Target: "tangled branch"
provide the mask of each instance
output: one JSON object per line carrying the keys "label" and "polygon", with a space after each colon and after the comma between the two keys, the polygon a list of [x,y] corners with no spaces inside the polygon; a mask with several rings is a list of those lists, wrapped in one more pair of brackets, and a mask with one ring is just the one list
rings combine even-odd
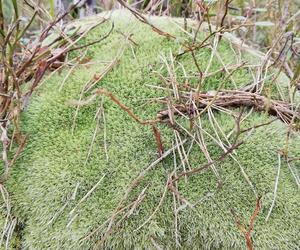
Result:
{"label": "tangled branch", "polygon": [[[213,101],[211,108],[215,108],[219,107],[226,108],[230,108],[243,107],[254,108],[258,111],[262,112],[265,111],[269,114],[277,117],[281,120],[288,125],[291,125],[295,130],[299,129],[296,124],[296,123],[300,121],[300,111],[296,107],[289,103],[284,101],[270,99],[270,98],[254,93],[236,90],[225,90],[217,93],[200,93],[192,93],[192,98],[194,103],[196,103],[198,109],[204,109]],[[183,95],[182,97],[187,103],[174,106],[174,114],[184,113],[193,114],[193,110],[189,103],[191,99],[191,95]],[[157,119],[162,120],[169,118],[169,110],[161,110],[157,115]]]}

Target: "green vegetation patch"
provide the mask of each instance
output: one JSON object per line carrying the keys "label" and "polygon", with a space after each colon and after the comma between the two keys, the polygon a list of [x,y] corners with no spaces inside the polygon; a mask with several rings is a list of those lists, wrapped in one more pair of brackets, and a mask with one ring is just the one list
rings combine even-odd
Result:
{"label": "green vegetation patch", "polygon": [[[110,234],[105,233],[109,230],[109,219],[132,182],[140,172],[159,157],[151,126],[140,125],[108,98],[99,96],[91,104],[80,107],[78,114],[75,107],[68,104],[70,100],[79,99],[82,88],[94,75],[98,75],[118,56],[120,61],[94,88],[106,88],[142,119],[152,119],[165,106],[152,100],[173,93],[153,86],[166,87],[161,77],[168,78],[172,72],[182,86],[187,82],[196,87],[198,82],[197,69],[190,54],[183,55],[174,63],[174,55],[182,50],[181,42],[188,37],[177,19],[157,18],[151,20],[162,29],[179,37],[174,41],[159,35],[130,15],[121,13],[112,16],[115,27],[111,35],[106,40],[88,49],[87,56],[92,57],[91,64],[77,67],[64,82],[68,69],[54,74],[40,87],[31,100],[29,108],[23,115],[23,128],[28,137],[26,148],[12,171],[7,187],[12,199],[14,212],[23,226],[22,247],[30,249],[88,249],[93,247],[111,249],[172,249],[181,247],[185,249],[240,249],[246,246],[245,238],[236,224],[237,217],[247,229],[258,196],[262,196],[262,208],[255,221],[252,237],[254,247],[258,249],[299,249],[300,213],[299,209],[300,197],[299,189],[289,167],[284,159],[281,160],[278,188],[274,207],[267,222],[266,218],[274,198],[274,187],[279,165],[278,152],[285,146],[287,127],[278,120],[265,127],[261,127],[243,136],[248,141],[223,162],[215,164],[216,174],[210,169],[178,181],[178,189],[191,205],[181,202],[166,188],[167,181],[176,164],[178,174],[185,169],[199,167],[207,161],[199,146],[189,138],[184,145],[189,161],[183,164],[177,149],[154,168],[148,171],[137,187],[130,193],[124,204],[126,214],[121,212],[115,217]],[[224,151],[216,142],[218,125],[226,136],[233,131],[233,135],[228,138],[228,143],[233,141],[236,125],[233,116],[215,111],[210,116],[206,114],[201,116],[202,135],[211,158],[216,160]],[[249,84],[252,78],[249,69],[240,69],[224,82],[227,73],[221,71],[207,79],[202,87],[206,90],[216,89],[222,84],[229,89]],[[237,53],[223,40],[218,48],[218,54],[225,64],[238,64]],[[265,122],[274,118],[254,111],[242,122],[242,130]],[[166,151],[177,143],[172,128],[165,124],[158,125]],[[204,71],[211,56],[211,50],[206,48],[195,52],[200,66]],[[300,142],[299,136],[293,134],[290,140],[290,154],[294,157],[299,157]],[[107,33],[111,24],[107,22],[91,33],[87,40],[97,39]],[[223,67],[221,61],[214,56],[209,73]],[[190,127],[186,119],[176,117],[177,122],[185,128]],[[299,170],[300,161],[289,164],[295,174]],[[101,114],[99,121],[95,115],[100,108]],[[238,116],[239,108],[231,111]],[[130,36],[137,45],[125,38]],[[210,123],[215,118],[215,129]],[[221,187],[216,176],[222,181]]]}

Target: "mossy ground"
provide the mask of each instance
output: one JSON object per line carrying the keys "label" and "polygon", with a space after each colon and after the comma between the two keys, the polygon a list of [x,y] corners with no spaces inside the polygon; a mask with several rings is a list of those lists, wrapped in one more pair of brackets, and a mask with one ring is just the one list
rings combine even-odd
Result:
{"label": "mossy ground", "polygon": [[[133,34],[132,38],[139,46],[127,44],[119,64],[106,76],[100,82],[97,87],[105,87],[142,118],[153,118],[162,107],[159,103],[153,103],[143,106],[145,99],[167,95],[164,91],[149,87],[149,85],[161,85],[161,80],[155,70],[168,77],[168,73],[162,59],[170,60],[172,52],[178,52],[180,48],[180,41],[171,41],[155,33],[148,27],[126,13],[114,18],[115,28],[111,36],[102,42],[90,48],[88,53],[97,63],[90,66],[81,66],[72,73],[61,90],[59,88],[68,70],[53,75],[35,94],[28,109],[23,116],[23,131],[30,136],[26,148],[12,172],[7,187],[11,195],[15,214],[24,225],[22,247],[30,249],[89,249],[105,231],[106,227],[101,228],[98,235],[89,240],[80,241],[80,239],[107,220],[123,196],[126,189],[141,170],[158,157],[151,127],[139,125],[108,98],[104,98],[106,138],[108,157],[107,162],[104,147],[104,124],[102,119],[90,157],[85,163],[96,124],[94,117],[102,98],[98,98],[93,104],[80,108],[73,135],[72,130],[75,108],[66,104],[67,100],[78,99],[82,87],[94,74],[103,70],[106,65],[116,57],[121,46],[126,44],[124,37],[120,32]],[[209,170],[189,178],[187,183],[180,181],[179,190],[190,202],[198,204],[193,208],[183,207],[178,213],[177,223],[178,243],[185,249],[245,249],[245,239],[237,227],[229,209],[234,209],[243,223],[247,225],[255,206],[256,198],[252,189],[243,176],[236,162],[229,158],[221,164],[216,164],[223,183],[222,189],[217,189],[217,180],[213,172]],[[299,209],[300,197],[299,190],[286,164],[282,163],[275,206],[267,223],[265,219],[271,204],[278,165],[277,151],[284,147],[286,128],[280,121],[256,130],[242,147],[238,149],[236,157],[251,180],[257,193],[263,197],[263,207],[255,223],[252,238],[255,249],[299,249],[300,213]],[[134,201],[146,186],[145,198],[130,217],[123,221],[102,246],[108,249],[154,249],[156,245],[164,249],[176,248],[174,215],[173,210],[173,195],[168,190],[164,201],[151,221],[139,230],[135,231],[155,210],[164,191],[168,176],[174,169],[174,155],[170,156],[148,173],[138,187],[129,196],[128,201]],[[155,19],[156,25],[182,39],[186,36],[171,19]],[[234,119],[226,114],[215,112],[215,118],[227,134],[235,127]],[[225,63],[236,63],[235,54],[225,41],[217,49]],[[265,114],[253,112],[243,124],[244,129],[271,119]],[[194,145],[189,158],[192,167],[196,167],[207,161],[198,146]],[[159,126],[165,148],[170,148],[174,142],[173,131],[166,125]],[[240,70],[233,75],[236,85],[246,85],[252,78],[247,70]],[[205,82],[204,88],[208,90],[217,88],[226,74],[220,72]],[[207,135],[205,139],[212,159],[216,158],[223,152]],[[197,70],[189,54],[179,59],[189,75]],[[210,56],[210,50],[204,49],[196,53],[201,66],[205,68]],[[106,24],[91,33],[87,39],[95,39],[107,32],[110,25]],[[290,148],[294,156],[299,156],[300,142],[298,137],[294,137]],[[100,184],[82,204],[75,206],[85,194],[105,175]],[[207,116],[203,116],[202,121],[203,129],[212,134],[214,133]],[[184,79],[184,73],[177,63],[175,69],[178,79]],[[215,58],[210,71],[218,69],[222,64]],[[234,88],[232,80],[225,83],[225,88]],[[197,84],[197,77],[190,79],[190,84]],[[181,164],[176,151],[177,165]],[[299,162],[293,165],[299,169]],[[183,119],[181,124],[186,125]]]}

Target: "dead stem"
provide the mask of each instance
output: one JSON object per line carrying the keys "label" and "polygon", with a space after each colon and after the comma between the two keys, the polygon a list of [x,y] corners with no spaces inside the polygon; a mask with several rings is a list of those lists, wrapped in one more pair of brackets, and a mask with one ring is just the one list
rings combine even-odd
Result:
{"label": "dead stem", "polygon": [[300,179],[298,175],[296,170],[293,169],[290,161],[288,160],[286,161],[289,169],[293,177],[294,178],[297,185],[300,190]]}
{"label": "dead stem", "polygon": [[91,195],[103,180],[106,175],[107,174],[103,174],[103,175],[95,185],[84,195],[71,211],[69,214],[72,215],[81,204]]}
{"label": "dead stem", "polygon": [[278,152],[278,169],[275,181],[274,188],[274,193],[272,203],[269,210],[265,220],[267,222],[270,216],[275,205],[276,198],[277,196],[277,192],[279,180],[281,165],[281,156]]}
{"label": "dead stem", "polygon": [[101,108],[103,104],[103,99],[102,101],[99,108],[98,109],[96,113],[95,120],[96,118],[96,123],[93,135],[89,148],[88,153],[86,159],[84,163],[84,167],[85,167],[89,160],[90,156],[91,152],[92,154],[93,147],[99,128],[101,116],[101,113],[104,111],[100,110],[103,108]]}
{"label": "dead stem", "polygon": [[158,154],[159,156],[163,156],[162,155],[164,152],[164,148],[162,142],[161,134],[158,129],[154,124],[152,127],[152,128],[154,136],[156,141]]}

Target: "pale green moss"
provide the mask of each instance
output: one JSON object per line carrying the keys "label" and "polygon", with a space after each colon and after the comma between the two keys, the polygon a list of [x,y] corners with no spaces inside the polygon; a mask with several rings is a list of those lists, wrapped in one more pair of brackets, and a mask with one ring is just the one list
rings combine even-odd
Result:
{"label": "pale green moss", "polygon": [[[23,129],[30,136],[26,148],[12,172],[7,186],[12,197],[15,215],[24,223],[23,247],[30,249],[89,249],[97,240],[96,236],[88,241],[79,240],[107,220],[123,195],[126,188],[142,169],[157,158],[156,147],[151,128],[139,125],[107,98],[103,99],[106,117],[107,141],[109,161],[106,162],[103,139],[103,122],[97,136],[89,161],[84,165],[96,124],[94,116],[101,99],[93,104],[81,108],[76,121],[76,128],[72,136],[71,130],[75,109],[65,104],[69,99],[78,99],[81,88],[95,72],[99,72],[105,67],[106,63],[98,63],[92,66],[79,68],[69,77],[61,91],[57,91],[67,71],[55,75],[36,92],[30,104],[29,110],[23,114]],[[185,197],[194,203],[198,202],[194,210],[187,207],[178,212],[178,226],[179,242],[184,249],[245,249],[245,240],[239,231],[229,210],[234,208],[242,223],[247,224],[255,206],[255,195],[243,177],[239,166],[229,157],[224,163],[216,165],[224,184],[221,189],[217,189],[216,177],[210,170],[189,178],[186,184],[183,180],[179,184],[179,189]],[[282,148],[286,127],[279,121],[267,127],[257,129],[246,144],[237,150],[237,158],[253,183],[258,194],[263,195],[263,208],[256,221],[253,233],[254,246],[258,249],[295,249],[299,247],[300,215],[299,207],[300,197],[299,191],[285,163],[282,164],[276,203],[269,221],[264,221],[271,203],[277,169],[277,151]],[[169,75],[158,56],[170,59],[170,52],[177,52],[181,45],[176,41],[170,41],[158,35],[132,17],[125,15],[114,19],[116,29],[109,38],[91,48],[88,53],[96,61],[110,61],[114,59],[125,39],[118,31],[133,33],[132,39],[138,43],[137,47],[128,45],[118,65],[99,83],[97,87],[104,87],[113,93],[137,114],[144,118],[153,118],[161,107],[158,103],[141,107],[145,98],[164,96],[165,92],[148,87],[147,85],[160,85],[161,81],[154,71],[162,72],[164,76]],[[133,231],[146,220],[155,209],[163,192],[168,175],[174,168],[172,155],[147,174],[128,200],[132,202],[147,185],[145,199],[130,217],[125,220],[113,233],[104,244],[107,249],[154,249],[153,241],[164,249],[172,249],[176,247],[172,194],[168,191],[164,202],[158,212],[147,225],[137,232]],[[155,20],[156,24],[171,33],[183,38],[185,36],[172,21],[163,18]],[[235,126],[233,118],[216,112],[216,118],[226,133],[230,132]],[[197,167],[206,161],[203,155],[195,145],[190,156],[191,167]],[[159,126],[166,149],[172,146],[173,136],[172,130],[163,124]],[[235,62],[234,54],[226,43],[222,43],[219,48],[219,52],[226,63]],[[269,119],[266,115],[254,113],[243,123],[243,128],[264,122]],[[97,182],[105,173],[106,175],[97,189],[71,214],[69,214],[79,201]],[[205,82],[205,89],[216,89],[226,74],[218,74]],[[251,79],[246,70],[241,70],[234,74],[237,85],[245,85]],[[188,72],[196,72],[196,67],[188,54],[179,60]],[[210,56],[208,48],[196,53],[200,64],[204,69]],[[211,156],[214,160],[222,151],[207,137],[206,139]],[[110,28],[108,24],[92,32],[88,39],[94,39],[104,34]],[[206,116],[202,118],[203,128],[209,132],[214,133]],[[296,137],[293,146],[295,156],[299,155],[300,141]],[[211,71],[218,69],[221,64],[215,59]],[[176,72],[179,79],[183,78],[183,73],[179,67]],[[229,80],[224,87],[233,88],[232,84]],[[75,200],[70,199],[78,186]],[[98,237],[106,231],[105,227],[100,230]],[[197,78],[191,80],[191,84],[197,84]]]}

